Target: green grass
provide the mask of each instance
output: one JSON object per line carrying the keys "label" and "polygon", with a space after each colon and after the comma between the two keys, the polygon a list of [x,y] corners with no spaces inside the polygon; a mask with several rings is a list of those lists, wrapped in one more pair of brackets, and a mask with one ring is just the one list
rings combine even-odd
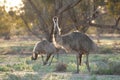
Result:
{"label": "green grass", "polygon": [[98,55],[100,54],[96,55],[95,55],[94,59],[96,57],[96,60],[92,59],[94,60],[91,60],[92,63],[91,63],[93,71],[92,73],[95,74],[108,74],[106,75],[110,74],[109,75],[115,74],[120,75],[120,71],[119,66],[120,68],[120,61],[119,63],[120,59],[120,54],[115,54],[117,55],[113,54],[109,55],[111,54],[106,54]]}
{"label": "green grass", "polygon": [[[16,53],[18,53],[17,55],[0,55],[0,78],[1,76],[3,80],[120,80],[120,77],[114,75],[120,75],[120,54],[116,54],[118,53],[114,50],[114,46],[120,47],[119,45],[113,45],[114,42],[111,42],[114,40],[106,39],[102,39],[101,42],[103,42],[99,45],[100,49],[100,54],[96,53],[97,54],[90,54],[89,59],[91,70],[92,70],[90,74],[87,69],[85,64],[86,58],[86,56],[83,56],[82,63],[82,64],[80,67],[80,74],[73,74],[71,73],[76,71],[76,56],[74,55],[68,55],[66,54],[60,55],[58,61],[56,55],[54,59],[53,60],[53,64],[52,62],[51,66],[45,65],[44,67],[40,57],[35,61],[31,61],[31,55],[23,55],[19,54],[21,51],[22,50],[24,49],[31,52],[36,41],[21,41],[16,42],[12,41],[12,42],[5,41],[0,43],[0,54],[2,54],[6,52],[11,52],[11,54],[15,52]],[[59,72],[54,73],[57,64],[58,62],[62,62],[65,64],[67,64],[67,68],[66,72],[61,73]],[[117,43],[120,43],[120,41],[118,38]],[[110,76],[105,76],[108,75]]]}
{"label": "green grass", "polygon": [[[37,58],[39,59],[35,61],[31,61],[30,56],[23,56],[19,55],[16,55],[12,56],[12,58],[4,59],[6,61],[2,63],[4,63],[9,61],[10,62],[0,66],[0,71],[3,72],[10,73],[5,75],[8,77],[7,80],[20,80],[19,77],[23,78],[21,79],[23,80],[28,78],[29,79],[27,76],[29,76],[33,74],[28,74],[30,73],[23,75],[25,76],[15,74],[11,74],[11,71],[16,72],[37,72],[37,75],[33,75],[32,77],[34,80],[35,76],[36,76],[41,79],[43,77],[41,76],[37,76],[42,73],[43,75],[47,75],[46,79],[47,80],[49,80],[48,77],[52,76],[53,77],[56,79],[65,78],[67,80],[67,78],[71,75],[66,76],[66,77],[62,75],[58,75],[57,73],[53,75],[51,74],[55,71],[55,67],[57,63],[57,61],[55,58],[52,64],[50,65],[52,66],[45,65],[47,66],[43,66],[41,59],[42,58]],[[91,74],[98,75],[98,74],[103,75],[120,75],[120,61],[119,63],[120,59],[120,54],[115,55],[113,54],[92,54],[88,57],[90,57],[90,66],[92,70]],[[59,60],[59,62],[63,61],[63,63],[67,64],[67,71],[63,73],[69,73],[69,74],[75,71],[76,71],[76,60],[75,55],[68,55],[64,54],[66,55],[60,55]],[[85,58],[87,57],[83,56],[82,66],[80,66],[80,74],[87,74],[89,73],[84,62],[85,62]],[[92,77],[88,76],[90,77],[89,80],[96,80],[97,76],[90,76]],[[79,80],[77,79],[80,78],[81,78],[81,79],[82,80],[82,78],[83,77],[79,77],[77,78],[75,78],[75,80]],[[75,77],[73,76],[69,79],[68,80],[71,80]],[[3,56],[1,57],[7,58],[5,57],[4,56],[7,56],[5,55]],[[10,54],[9,56],[11,56]],[[13,65],[12,63],[13,61]],[[46,74],[50,74],[48,75]],[[107,80],[107,78],[105,79]],[[97,80],[99,80],[98,78]],[[111,78],[110,80],[112,80]],[[10,78],[12,79],[9,79]],[[14,78],[16,79],[13,79]]]}
{"label": "green grass", "polygon": [[4,71],[10,71],[10,68],[4,65],[5,66],[0,66],[0,71],[6,72]]}
{"label": "green grass", "polygon": [[68,73],[66,74],[58,73],[54,73],[40,74],[41,73],[34,74],[30,73],[32,74],[29,73],[21,75],[22,74],[15,75],[17,74],[8,74],[7,72],[8,76],[9,77],[2,79],[5,80],[120,80],[120,77],[119,76],[111,75],[101,75],[103,76],[97,75],[89,75],[75,74]]}

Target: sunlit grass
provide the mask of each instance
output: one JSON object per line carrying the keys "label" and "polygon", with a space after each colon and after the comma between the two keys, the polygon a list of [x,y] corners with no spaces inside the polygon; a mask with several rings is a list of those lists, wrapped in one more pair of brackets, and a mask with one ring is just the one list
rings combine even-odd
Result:
{"label": "sunlit grass", "polygon": [[0,42],[1,47],[0,45],[1,49],[3,47],[5,47],[18,46],[28,46],[33,45],[38,41],[4,41]]}

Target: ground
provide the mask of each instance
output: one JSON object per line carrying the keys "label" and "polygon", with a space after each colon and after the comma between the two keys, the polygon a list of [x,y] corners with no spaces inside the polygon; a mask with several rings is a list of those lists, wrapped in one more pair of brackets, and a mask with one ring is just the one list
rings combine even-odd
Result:
{"label": "ground", "polygon": [[[92,70],[92,71],[90,74],[88,71],[85,64],[85,60],[86,56],[83,56],[83,59],[82,64],[80,67],[80,72],[79,74],[75,74],[74,71],[76,71],[76,59],[75,55],[64,54],[60,55],[58,59],[57,59],[56,55],[55,58],[54,58],[52,63],[49,67],[48,65],[44,66],[43,65],[40,57],[35,61],[31,61],[31,54],[34,44],[39,40],[24,40],[26,39],[20,40],[12,40],[8,41],[0,40],[0,80],[120,80],[120,58],[120,39],[119,37],[113,38],[109,37],[101,38],[101,43],[98,44],[100,49],[100,52],[95,54],[96,53],[91,53],[89,57],[90,62],[90,66]],[[55,72],[55,66],[56,66],[58,62],[62,62],[67,65],[67,70],[64,72]],[[94,40],[95,42],[97,41],[95,40]]]}

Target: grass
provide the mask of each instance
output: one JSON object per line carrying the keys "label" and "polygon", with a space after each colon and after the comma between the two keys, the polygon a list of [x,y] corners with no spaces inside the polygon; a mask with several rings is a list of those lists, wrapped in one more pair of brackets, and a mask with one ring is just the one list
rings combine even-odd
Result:
{"label": "grass", "polygon": [[[55,70],[55,67],[57,63],[57,61],[55,58],[52,64],[50,65],[52,66],[45,65],[47,66],[43,66],[41,59],[42,58],[38,58],[38,60],[36,61],[31,61],[30,56],[27,56],[21,57],[21,55],[15,55],[11,57],[13,58],[6,59],[3,63],[10,61],[9,63],[4,64],[0,66],[0,72],[6,73],[8,74],[5,74],[7,80],[22,80],[26,79],[25,80],[29,79],[34,80],[35,77],[41,80],[42,76],[39,76],[39,74],[45,75],[44,76],[45,80],[51,80],[48,78],[52,77],[52,79],[56,79],[56,80],[58,79],[59,80],[63,78],[63,79],[68,80],[73,80],[73,78],[75,78],[75,79],[74,80],[77,80],[81,78],[81,80],[83,80],[83,78],[82,77],[78,77],[78,75],[76,78],[73,76],[72,72],[76,71],[76,64],[75,55],[68,55],[68,57],[65,53],[65,55],[60,55],[60,57],[59,61],[61,61],[63,60],[66,65],[67,63],[67,71],[63,73],[63,74],[67,75],[65,76],[61,74],[61,75],[59,75],[60,73],[58,72],[54,74],[53,74]],[[99,80],[97,76],[98,74],[101,75],[120,75],[120,68],[119,70],[120,64],[120,54],[115,55],[113,54],[91,54],[90,57],[90,66],[92,70],[91,74],[94,74],[95,76],[86,75],[90,78],[86,80]],[[84,55],[83,59],[82,66],[80,66],[80,75],[83,74],[88,74],[89,72],[87,70],[86,66],[84,62],[86,57]],[[23,75],[20,75],[24,72],[31,72],[36,73],[34,72],[38,73],[33,75],[31,74],[29,73],[27,73]],[[18,75],[16,72],[22,73]],[[65,60],[69,58],[69,59],[71,61]],[[28,77],[31,77],[31,75],[32,75],[32,78],[32,79]],[[6,58],[4,56],[7,56],[5,55],[3,56],[2,57]],[[107,80],[107,78],[109,78],[110,77],[106,77],[106,79]],[[109,79],[112,80],[112,77]],[[120,79],[120,77],[117,78]],[[15,73],[10,73],[13,72]],[[68,77],[70,76],[71,78]],[[10,54],[9,56],[11,56]],[[14,63],[13,61],[14,61],[15,61]],[[12,61],[13,63],[12,65]],[[9,60],[10,59],[12,60]],[[16,79],[13,79],[14,78]]]}
{"label": "grass", "polygon": [[[59,56],[59,60],[55,55],[55,59],[54,57],[53,62],[50,67],[49,65],[43,66],[40,56],[37,61],[31,61],[31,55],[25,55],[19,54],[21,51],[21,50],[25,49],[27,51],[32,51],[34,44],[38,41],[23,41],[17,42],[11,41],[9,42],[5,41],[0,43],[0,54],[2,54],[6,52],[11,52],[12,55],[0,55],[0,77],[4,80],[120,80],[120,77],[116,75],[120,75],[120,54],[116,54],[118,53],[114,50],[114,46],[120,47],[120,45],[113,45],[115,42],[113,40],[109,39],[102,39],[100,45],[99,44],[100,50],[99,54],[90,54],[89,59],[92,72],[89,74],[85,64],[85,60],[86,56],[83,56],[83,59],[82,64],[80,67],[80,74],[72,74],[72,72],[76,71],[76,56],[74,55],[70,55],[64,54]],[[61,63],[67,64],[67,71],[62,73],[58,72],[54,72],[55,70],[55,68],[58,62],[63,62]],[[18,54],[17,55],[13,55],[13,52],[18,53]],[[120,41],[118,38],[117,43],[120,43]]]}
{"label": "grass", "polygon": [[100,54],[102,55],[97,54],[99,55],[94,55],[94,58],[91,58],[94,60],[91,60],[93,69],[93,72],[91,73],[98,74],[106,74],[109,75],[107,74],[112,75],[116,75],[114,74],[120,75],[120,71],[119,66],[120,68],[120,61],[119,63],[120,59],[120,54]]}
{"label": "grass", "polygon": [[8,78],[4,78],[3,80],[120,80],[120,77],[119,76],[111,75],[101,75],[103,76],[95,75],[86,75],[78,74],[80,75],[68,73],[67,74],[55,73],[41,74],[40,73],[34,74],[30,73],[32,74],[28,73],[23,75],[19,74],[18,75],[14,74],[8,74]]}

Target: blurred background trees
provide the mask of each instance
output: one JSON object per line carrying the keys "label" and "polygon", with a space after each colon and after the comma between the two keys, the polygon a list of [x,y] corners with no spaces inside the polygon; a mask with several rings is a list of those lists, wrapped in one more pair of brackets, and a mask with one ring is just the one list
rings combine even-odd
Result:
{"label": "blurred background trees", "polygon": [[97,34],[98,38],[100,34],[109,33],[120,33],[120,22],[119,24],[120,16],[120,1],[118,0],[22,0],[22,5],[25,5],[23,6],[19,5],[17,6],[22,6],[15,10],[16,9],[13,9],[18,7],[16,6],[11,7],[9,10],[6,10],[6,5],[7,0],[2,0],[1,1],[0,6],[0,36],[4,36],[6,40],[7,39],[10,39],[10,36],[17,35],[34,35],[39,38],[41,39],[43,38],[47,38],[50,42],[51,40],[51,36],[52,28],[53,24],[52,19],[53,16],[58,16],[59,18],[59,24],[62,30],[62,34],[68,33],[75,30],[79,30],[81,32],[92,34]]}

